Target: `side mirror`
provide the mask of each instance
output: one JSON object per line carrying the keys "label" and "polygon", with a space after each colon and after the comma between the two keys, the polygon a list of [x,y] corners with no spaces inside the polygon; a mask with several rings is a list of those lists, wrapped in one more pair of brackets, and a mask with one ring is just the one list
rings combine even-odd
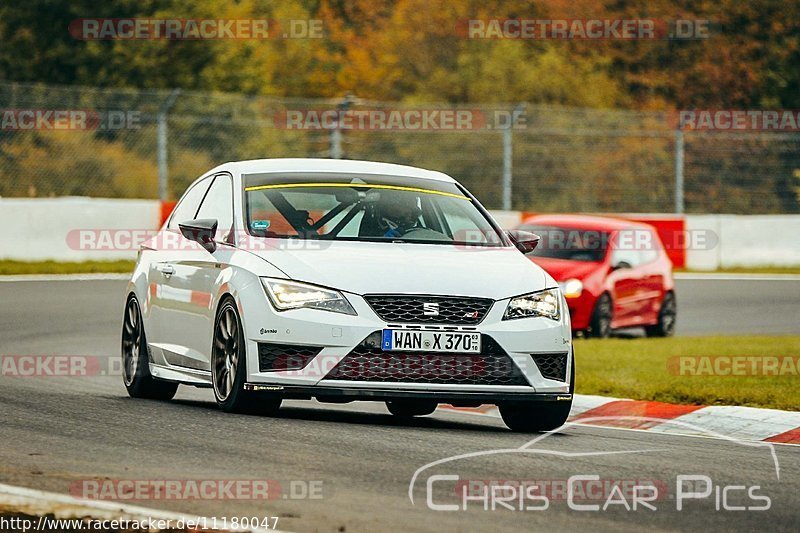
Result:
{"label": "side mirror", "polygon": [[509,230],[505,232],[511,241],[523,254],[527,254],[535,250],[540,240],[539,236],[530,232],[519,230]]}
{"label": "side mirror", "polygon": [[187,239],[197,242],[206,250],[211,253],[215,251],[217,247],[215,239],[218,223],[217,219],[199,219],[178,224],[181,234]]}
{"label": "side mirror", "polygon": [[628,269],[633,268],[631,264],[625,261],[620,261],[611,266],[611,271],[614,271],[622,269]]}

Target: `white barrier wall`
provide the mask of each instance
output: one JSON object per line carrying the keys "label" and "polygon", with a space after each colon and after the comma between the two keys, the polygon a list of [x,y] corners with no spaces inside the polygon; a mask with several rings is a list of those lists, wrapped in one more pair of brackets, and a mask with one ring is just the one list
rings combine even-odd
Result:
{"label": "white barrier wall", "polygon": [[719,245],[707,249],[687,250],[687,268],[697,270],[714,270],[721,268],[771,266],[800,266],[800,215],[687,215],[686,220],[686,228],[688,232],[695,231],[699,232],[708,231],[713,232],[719,237]]}
{"label": "white barrier wall", "polygon": [[[125,246],[132,240],[141,239],[141,232],[158,228],[160,221],[160,203],[156,200],[103,199],[66,197],[49,199],[0,199],[0,258],[27,261],[51,260],[68,261],[130,259],[136,258],[136,246]],[[800,215],[686,215],[686,231],[712,232],[719,237],[719,242],[712,246],[687,250],[686,262],[687,268],[697,270],[714,270],[720,268],[770,266],[800,266]],[[515,211],[491,211],[492,215],[503,227],[512,228],[521,222],[522,213]]]}
{"label": "white barrier wall", "polygon": [[[137,251],[125,243],[127,236],[136,230],[150,230],[158,228],[160,221],[160,203],[154,200],[101,199],[77,197],[46,199],[18,199],[0,198],[0,226],[3,230],[0,234],[0,258],[27,261],[52,260],[69,261],[135,259]],[[77,230],[83,230],[84,238],[82,243]],[[119,251],[112,248],[124,248]]]}
{"label": "white barrier wall", "polygon": [[[685,215],[688,248],[686,252],[686,269],[711,271],[723,268],[776,266],[781,267],[800,267],[800,215]],[[492,211],[491,213],[503,227],[511,228],[522,222],[522,213],[515,211]],[[641,219],[645,215],[635,215]]]}

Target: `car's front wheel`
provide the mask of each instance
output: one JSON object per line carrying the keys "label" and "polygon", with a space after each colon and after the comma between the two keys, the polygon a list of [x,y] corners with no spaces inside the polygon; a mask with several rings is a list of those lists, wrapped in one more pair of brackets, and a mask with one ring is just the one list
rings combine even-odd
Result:
{"label": "car's front wheel", "polygon": [[141,313],[137,298],[132,294],[128,299],[123,320],[122,340],[121,347],[123,381],[130,397],[164,400],[168,400],[174,397],[179,385],[176,383],[159,380],[152,377],[149,367],[148,347]]}
{"label": "car's front wheel", "polygon": [[[517,432],[539,432],[550,431],[561,426],[567,421],[572,405],[572,399],[552,402],[517,402],[503,403],[498,406],[503,420],[510,430]],[[575,361],[573,352],[572,365],[570,372],[570,393],[574,393],[575,387]]]}
{"label": "car's front wheel", "polygon": [[409,418],[417,416],[423,416],[432,414],[437,407],[437,403],[433,401],[415,400],[395,400],[385,402],[390,413],[400,418]]}
{"label": "car's front wheel", "polygon": [[247,378],[246,349],[242,323],[233,298],[228,297],[223,300],[217,313],[214,329],[211,364],[212,384],[217,404],[223,411],[230,412],[254,414],[274,414],[280,408],[281,398],[270,395],[263,395],[243,390]]}

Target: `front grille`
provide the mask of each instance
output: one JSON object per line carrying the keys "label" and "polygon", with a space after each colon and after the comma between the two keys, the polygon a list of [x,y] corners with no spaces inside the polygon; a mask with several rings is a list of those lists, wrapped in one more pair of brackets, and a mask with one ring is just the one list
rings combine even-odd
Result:
{"label": "front grille", "polygon": [[481,354],[436,353],[399,351],[385,352],[380,349],[380,332],[375,332],[341,360],[327,375],[325,379],[351,381],[469,385],[486,385],[529,386],[528,381],[517,366],[500,346],[490,337],[482,335],[482,350]]}
{"label": "front grille", "polygon": [[364,298],[380,318],[388,322],[401,323],[428,323],[466,325],[474,325],[480,323],[493,304],[493,300],[484,298],[433,296],[415,295],[369,295]]}
{"label": "front grille", "polygon": [[321,347],[304,346],[270,343],[258,343],[259,369],[260,372],[271,371],[298,370],[306,367],[310,361],[320,353],[322,349]]}
{"label": "front grille", "polygon": [[558,353],[554,354],[531,354],[542,376],[546,378],[561,381],[566,381],[566,374],[568,353]]}

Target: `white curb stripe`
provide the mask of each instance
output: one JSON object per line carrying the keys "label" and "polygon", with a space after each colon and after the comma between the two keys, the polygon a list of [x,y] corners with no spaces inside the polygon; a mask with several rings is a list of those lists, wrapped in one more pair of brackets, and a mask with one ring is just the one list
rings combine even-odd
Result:
{"label": "white curb stripe", "polygon": [[[764,440],[774,436],[800,427],[800,412],[790,412],[775,410],[736,406],[708,406],[693,412],[678,416],[674,420],[686,423],[743,440]],[[660,426],[653,427],[650,431],[662,433],[687,433],[687,428],[671,427],[668,423]]]}
{"label": "white curb stripe", "polygon": [[[578,421],[577,425],[596,427],[612,430],[643,431],[674,435],[709,438],[717,438],[706,432],[712,432],[734,439],[745,441],[762,441],[800,427],[800,412],[735,406],[706,406],[690,413],[664,420],[664,424],[657,424],[647,428],[627,428],[593,424]],[[569,420],[588,411],[612,402],[633,401],[628,399],[575,394]],[[493,409],[483,411],[462,409],[439,406],[445,411],[471,415],[499,417],[499,410]],[[771,442],[779,445],[800,446],[800,444],[791,443]],[[671,420],[689,425],[670,424]],[[689,427],[694,425],[697,429]]]}

